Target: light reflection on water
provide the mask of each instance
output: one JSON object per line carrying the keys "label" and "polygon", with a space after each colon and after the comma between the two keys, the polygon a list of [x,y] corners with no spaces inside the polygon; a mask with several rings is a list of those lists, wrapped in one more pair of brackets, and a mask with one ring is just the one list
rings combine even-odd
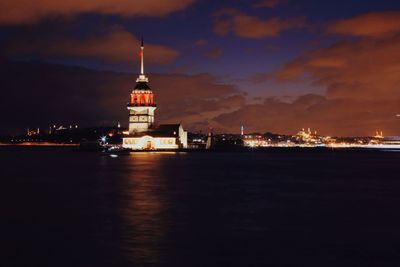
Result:
{"label": "light reflection on water", "polygon": [[[357,203],[365,208],[371,206],[370,202],[376,203],[377,188],[382,185],[367,179],[368,173],[363,168],[364,164],[356,165],[352,162],[338,158],[329,152],[321,155],[300,155],[222,154],[142,153],[133,153],[128,156],[119,158],[124,164],[122,178],[124,182],[121,190],[124,197],[121,213],[123,219],[121,236],[123,249],[128,260],[135,265],[179,266],[183,263],[193,265],[197,263],[204,266],[223,266],[255,264],[263,264],[270,261],[278,265],[293,264],[298,261],[285,256],[295,254],[303,262],[308,258],[313,258],[315,265],[322,266],[327,258],[334,259],[337,253],[346,253],[346,246],[355,249],[358,245],[358,238],[367,232],[368,227],[361,229],[352,227],[367,221],[377,223],[362,209],[358,208],[358,215],[348,215],[355,211],[351,203]],[[330,165],[345,164],[364,173],[363,189],[348,189],[350,179],[362,179]],[[346,258],[342,255],[342,260],[350,264],[358,262],[358,258]],[[317,163],[328,167],[315,168]],[[365,156],[363,160],[367,162],[371,159]],[[352,228],[349,232],[341,230],[346,228]],[[382,190],[388,190],[385,184]],[[341,220],[349,216],[351,219]],[[362,204],[357,202],[362,198]]]}
{"label": "light reflection on water", "polygon": [[0,239],[6,244],[0,266],[97,266],[325,266],[399,266],[397,246],[400,235],[400,215],[394,211],[398,208],[400,189],[398,174],[399,153],[387,153],[378,151],[282,150],[242,153],[134,153],[113,158],[104,154],[72,152],[68,150],[43,148],[8,148],[0,150],[1,176],[0,195],[6,200],[0,202],[0,209],[4,215],[0,221]]}
{"label": "light reflection on water", "polygon": [[129,164],[124,191],[126,195],[126,206],[122,211],[125,232],[123,234],[124,248],[126,251],[127,258],[134,262],[139,262],[144,264],[155,263],[160,261],[161,242],[164,238],[167,220],[165,212],[169,204],[165,192],[164,194],[166,178],[162,172],[166,157],[177,154],[174,152],[164,152],[142,153],[138,153],[131,153],[126,159]]}

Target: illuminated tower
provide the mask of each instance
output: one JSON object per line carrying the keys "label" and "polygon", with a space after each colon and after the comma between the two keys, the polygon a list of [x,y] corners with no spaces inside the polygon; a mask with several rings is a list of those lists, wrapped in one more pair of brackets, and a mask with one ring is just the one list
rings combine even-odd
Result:
{"label": "illuminated tower", "polygon": [[143,40],[142,40],[139,54],[140,60],[140,74],[136,81],[136,85],[131,94],[130,103],[126,106],[129,111],[129,133],[132,134],[139,132],[146,132],[153,126],[154,122],[154,112],[156,108],[156,104],[154,102],[154,96],[152,91],[148,84],[148,78],[144,74],[144,49]]}

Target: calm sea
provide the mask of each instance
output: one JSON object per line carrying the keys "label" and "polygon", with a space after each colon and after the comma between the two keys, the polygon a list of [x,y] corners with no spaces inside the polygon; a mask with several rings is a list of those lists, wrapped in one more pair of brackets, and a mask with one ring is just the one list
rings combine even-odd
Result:
{"label": "calm sea", "polygon": [[0,266],[80,266],[91,267],[114,266],[361,266],[400,266],[400,153],[380,151],[337,151],[312,149],[233,153],[135,153],[114,158],[96,153],[76,152],[68,148],[48,148],[0,147],[0,220]]}

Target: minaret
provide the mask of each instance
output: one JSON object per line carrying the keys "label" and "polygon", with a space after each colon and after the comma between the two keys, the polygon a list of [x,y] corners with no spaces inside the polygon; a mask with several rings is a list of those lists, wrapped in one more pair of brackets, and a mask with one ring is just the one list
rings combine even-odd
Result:
{"label": "minaret", "polygon": [[129,130],[130,134],[133,134],[143,132],[147,132],[153,126],[154,122],[154,112],[156,108],[156,104],[154,102],[154,96],[152,91],[148,84],[148,79],[144,73],[144,47],[143,40],[142,38],[139,55],[140,59],[140,73],[136,81],[136,87],[132,90],[130,102],[127,107],[129,111]]}

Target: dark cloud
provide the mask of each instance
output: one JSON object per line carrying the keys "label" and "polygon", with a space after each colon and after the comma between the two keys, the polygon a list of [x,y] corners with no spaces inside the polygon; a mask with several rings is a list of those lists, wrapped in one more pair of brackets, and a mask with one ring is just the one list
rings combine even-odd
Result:
{"label": "dark cloud", "polygon": [[207,53],[207,57],[211,59],[215,59],[220,57],[223,53],[225,51],[221,48],[215,48],[213,49],[208,52]]}
{"label": "dark cloud", "polygon": [[[5,49],[6,53],[11,56],[32,55],[40,56],[42,58],[55,58],[53,57],[64,58],[94,59],[109,63],[128,63],[135,62],[131,59],[137,57],[137,49],[140,45],[140,41],[128,31],[117,27],[110,30],[104,34],[99,36],[91,36],[80,39],[66,38],[68,37],[39,38],[32,36],[9,41]],[[174,49],[166,46],[146,43],[146,62],[152,64],[166,64],[171,62],[178,56],[178,52]]]}
{"label": "dark cloud", "polygon": [[208,44],[208,41],[205,39],[199,39],[195,41],[195,45],[201,47],[202,47]]}
{"label": "dark cloud", "polygon": [[[132,74],[95,71],[79,67],[72,67],[34,62],[30,63],[18,62],[3,62],[0,66],[1,75],[0,80],[1,86],[0,118],[1,122],[0,133],[18,130],[20,131],[28,127],[46,126],[55,123],[61,123],[66,124],[75,123],[88,126],[115,123],[119,120],[123,125],[127,123],[127,114],[126,105],[137,75]],[[183,122],[188,129],[195,129],[222,113],[231,111],[238,108],[244,104],[244,97],[231,85],[219,84],[216,78],[208,74],[192,75],[159,74],[150,76],[150,83],[156,95],[157,108],[157,122]]]}
{"label": "dark cloud", "polygon": [[194,2],[194,0],[148,0],[144,1],[140,0],[107,0],[85,1],[77,0],[59,1],[37,0],[2,0],[0,3],[0,24],[28,24],[35,23],[45,18],[64,17],[68,17],[88,13],[94,13],[106,15],[118,15],[126,17],[137,16],[164,16],[176,11],[182,10]]}
{"label": "dark cloud", "polygon": [[260,8],[273,8],[284,2],[287,2],[284,0],[259,0],[261,1],[257,1],[253,6],[253,7]]}
{"label": "dark cloud", "polygon": [[235,9],[225,9],[216,13],[215,16],[214,32],[223,36],[231,32],[240,37],[247,38],[262,38],[278,36],[281,32],[291,29],[297,28],[301,28],[305,26],[305,19],[301,17],[290,19],[284,19],[277,17],[262,19],[258,17],[245,14]]}

